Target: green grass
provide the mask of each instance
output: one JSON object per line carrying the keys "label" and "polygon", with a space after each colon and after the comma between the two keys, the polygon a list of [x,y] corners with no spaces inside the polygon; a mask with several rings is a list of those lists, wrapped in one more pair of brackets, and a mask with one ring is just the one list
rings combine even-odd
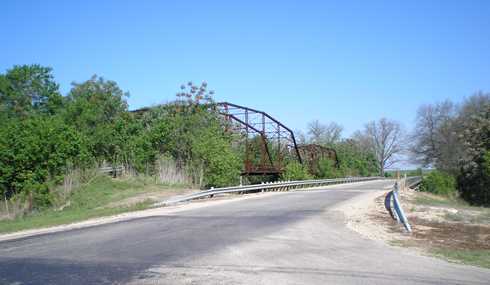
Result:
{"label": "green grass", "polygon": [[8,233],[23,230],[53,226],[77,222],[92,218],[114,215],[125,212],[146,209],[150,204],[148,203],[139,203],[139,204],[129,207],[104,208],[95,210],[85,209],[67,209],[62,211],[46,210],[36,214],[32,214],[24,217],[6,221],[0,221],[0,233]]}
{"label": "green grass", "polygon": [[418,205],[431,206],[442,206],[458,208],[465,208],[470,207],[468,203],[461,199],[453,197],[438,196],[431,194],[423,193],[419,193],[413,202]]}
{"label": "green grass", "polygon": [[123,200],[141,193],[155,192],[171,188],[183,188],[186,186],[180,185],[158,185],[149,177],[121,179],[113,179],[106,176],[98,176],[89,184],[74,192],[71,198],[71,207],[83,208],[87,208],[91,209],[103,206],[109,203]]}
{"label": "green grass", "polygon": [[105,176],[99,176],[87,184],[74,191],[70,198],[70,205],[59,211],[52,209],[47,209],[12,220],[6,220],[0,221],[0,233],[6,233],[29,229],[46,227],[76,222],[97,217],[108,216],[130,211],[141,210],[149,207],[151,202],[147,201],[128,206],[106,207],[111,203],[121,201],[127,198],[135,196],[139,194],[165,190],[171,188],[184,188],[184,185],[157,185],[149,179],[145,178],[115,179]]}
{"label": "green grass", "polygon": [[[465,250],[459,249],[437,248],[433,248],[429,251],[433,256],[444,259],[448,261],[487,268],[490,268],[490,250]],[[392,240],[388,243],[393,246],[404,247],[416,247],[419,245],[417,241],[411,240]]]}
{"label": "green grass", "polygon": [[440,249],[434,249],[430,252],[437,257],[441,257],[449,261],[457,262],[469,265],[472,265],[486,268],[490,268],[490,250],[464,250],[444,249],[438,248]]}

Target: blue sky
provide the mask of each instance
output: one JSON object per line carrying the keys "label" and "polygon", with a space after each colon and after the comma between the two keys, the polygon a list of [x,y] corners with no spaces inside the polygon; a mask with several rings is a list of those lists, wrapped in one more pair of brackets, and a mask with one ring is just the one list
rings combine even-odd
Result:
{"label": "blue sky", "polygon": [[0,2],[0,72],[14,65],[37,63],[52,67],[63,92],[67,93],[73,81],[80,82],[95,74],[117,81],[122,89],[130,92],[129,104],[131,109],[172,100],[181,84],[190,80],[196,82],[206,80],[219,101],[228,101],[266,111],[293,129],[304,129],[309,121],[316,119],[324,122],[335,121],[343,125],[347,136],[368,121],[384,117],[399,120],[408,129],[412,128],[416,110],[419,105],[449,98],[458,101],[478,90],[490,91],[490,1],[267,1],[172,1],[66,1],[7,1]]}

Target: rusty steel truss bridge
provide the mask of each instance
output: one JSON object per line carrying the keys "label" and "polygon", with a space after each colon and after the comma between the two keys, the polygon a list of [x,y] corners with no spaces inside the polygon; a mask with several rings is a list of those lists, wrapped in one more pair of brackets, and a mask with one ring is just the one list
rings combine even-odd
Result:
{"label": "rusty steel truss bridge", "polygon": [[[222,116],[225,131],[233,133],[237,141],[237,145],[243,149],[243,162],[242,175],[246,176],[261,175],[267,175],[278,176],[283,172],[288,161],[294,160],[303,165],[306,165],[313,173],[318,167],[318,161],[321,159],[331,159],[338,168],[338,162],[335,150],[320,145],[310,144],[298,144],[292,130],[265,112],[247,107],[227,102],[220,102],[218,103],[209,104],[209,109]],[[148,111],[152,108],[143,108],[132,112],[140,113]]]}

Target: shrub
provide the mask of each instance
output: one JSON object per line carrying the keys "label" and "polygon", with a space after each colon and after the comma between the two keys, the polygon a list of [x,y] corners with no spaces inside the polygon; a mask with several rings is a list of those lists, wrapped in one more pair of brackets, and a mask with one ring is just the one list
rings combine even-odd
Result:
{"label": "shrub", "polygon": [[62,181],[67,167],[70,162],[79,164],[84,158],[86,153],[82,146],[82,140],[75,130],[65,125],[61,119],[54,117],[41,117],[37,116],[23,121],[12,121],[0,127],[0,190],[9,198],[18,194],[29,199],[33,204],[34,208],[47,206],[51,204],[48,182],[58,183]]}
{"label": "shrub", "polygon": [[337,170],[334,164],[334,161],[333,161],[329,159],[324,159],[320,160],[318,165],[319,171],[319,178],[334,178],[338,176]]}
{"label": "shrub", "polygon": [[462,169],[461,173],[458,177],[458,188],[462,198],[473,205],[484,206],[490,206],[490,151],[486,151],[480,158]]}
{"label": "shrub", "polygon": [[222,132],[218,125],[210,125],[209,127],[203,128],[193,140],[191,149],[193,154],[192,164],[195,175],[198,180],[200,186],[212,187],[222,187],[238,183],[240,175],[241,165],[239,158],[234,152],[228,139],[220,133]]}
{"label": "shrub", "polygon": [[299,162],[293,161],[288,164],[285,169],[281,177],[284,180],[305,180],[314,178],[308,173],[307,167],[303,166]]}
{"label": "shrub", "polygon": [[420,186],[421,191],[427,192],[439,195],[450,196],[455,194],[456,188],[456,182],[454,177],[450,175],[440,171],[435,170],[431,172],[427,175],[423,177],[422,182]]}

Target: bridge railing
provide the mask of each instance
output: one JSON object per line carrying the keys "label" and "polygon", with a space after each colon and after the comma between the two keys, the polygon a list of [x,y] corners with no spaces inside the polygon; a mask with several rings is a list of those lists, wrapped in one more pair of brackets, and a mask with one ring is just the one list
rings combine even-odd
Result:
{"label": "bridge railing", "polygon": [[154,206],[161,206],[170,205],[193,200],[198,199],[212,197],[216,195],[234,193],[239,193],[241,194],[258,192],[279,191],[285,191],[308,188],[322,186],[337,184],[357,182],[385,179],[381,177],[348,177],[346,178],[327,179],[315,180],[293,181],[283,181],[251,185],[227,187],[221,188],[214,188],[183,196],[172,198],[172,199],[154,204]]}
{"label": "bridge railing", "polygon": [[407,177],[405,180],[405,186],[411,188],[415,188],[420,185],[420,184],[422,181],[422,176],[414,176],[410,177]]}

